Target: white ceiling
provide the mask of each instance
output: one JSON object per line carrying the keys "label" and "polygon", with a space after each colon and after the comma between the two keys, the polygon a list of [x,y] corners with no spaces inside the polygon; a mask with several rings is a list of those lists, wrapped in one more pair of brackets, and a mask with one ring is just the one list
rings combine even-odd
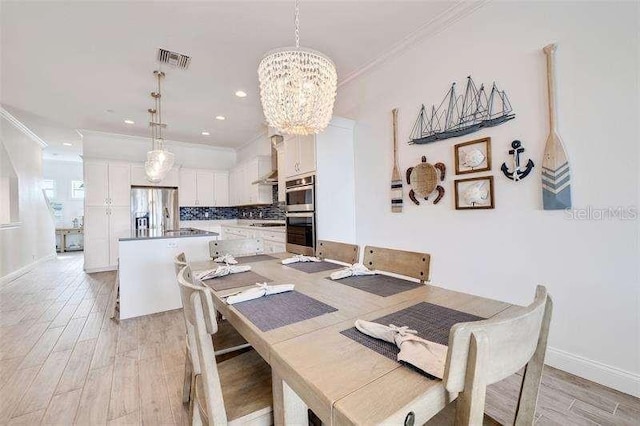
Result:
{"label": "white ceiling", "polygon": [[[0,102],[28,126],[46,129],[39,135],[54,147],[64,149],[61,143],[68,141],[79,147],[80,141],[73,129],[88,129],[142,136],[148,135],[146,111],[152,104],[148,93],[154,89],[155,56],[158,46],[192,56],[191,67],[186,71],[165,67],[166,77],[163,92],[163,116],[168,126],[165,137],[172,140],[232,147],[239,147],[254,137],[260,130],[264,120],[260,104],[256,68],[263,54],[273,48],[290,45],[293,41],[293,1],[128,2],[84,1],[11,2],[1,1],[1,53]],[[422,25],[453,6],[455,2],[351,1],[301,1],[301,45],[319,50],[332,58],[337,65],[339,80],[343,80],[395,46]],[[249,95],[242,100],[234,95],[235,90],[244,90]],[[135,125],[124,125],[124,119],[135,120]],[[216,115],[226,115],[226,121],[215,120]],[[206,129],[212,136],[201,136]]]}

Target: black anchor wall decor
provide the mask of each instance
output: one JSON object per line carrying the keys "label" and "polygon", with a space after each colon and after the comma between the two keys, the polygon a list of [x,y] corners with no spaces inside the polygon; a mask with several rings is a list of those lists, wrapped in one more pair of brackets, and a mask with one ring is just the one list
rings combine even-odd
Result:
{"label": "black anchor wall decor", "polygon": [[529,175],[531,171],[534,167],[534,163],[530,158],[527,162],[526,166],[523,168],[521,168],[520,163],[520,155],[526,152],[519,140],[514,140],[511,144],[512,149],[507,152],[513,156],[514,170],[510,171],[505,162],[501,165],[501,170],[507,178],[517,182],[523,179]]}

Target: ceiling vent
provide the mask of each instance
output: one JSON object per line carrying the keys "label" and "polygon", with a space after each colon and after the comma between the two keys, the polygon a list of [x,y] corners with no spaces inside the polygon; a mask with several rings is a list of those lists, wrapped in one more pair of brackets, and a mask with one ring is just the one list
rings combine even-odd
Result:
{"label": "ceiling vent", "polygon": [[159,47],[157,59],[161,63],[168,64],[177,68],[182,69],[186,69],[190,66],[191,57],[186,55],[160,48]]}

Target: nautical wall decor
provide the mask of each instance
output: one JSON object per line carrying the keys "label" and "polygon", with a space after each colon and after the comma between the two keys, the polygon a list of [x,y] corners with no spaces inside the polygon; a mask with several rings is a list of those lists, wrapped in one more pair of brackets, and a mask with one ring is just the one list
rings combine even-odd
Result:
{"label": "nautical wall decor", "polygon": [[434,104],[429,111],[422,105],[417,119],[412,129],[409,144],[424,144],[449,138],[462,136],[479,130],[483,128],[491,127],[501,124],[514,118],[513,110],[505,91],[500,91],[494,81],[494,83],[488,96],[483,85],[478,89],[469,75],[464,94],[458,97],[454,82],[437,109]]}
{"label": "nautical wall decor", "polygon": [[397,149],[397,121],[398,109],[396,108],[392,110],[393,130],[393,141],[394,163],[392,171],[391,184],[391,211],[394,213],[401,213],[403,208],[403,182],[399,171]]}
{"label": "nautical wall decor", "polygon": [[563,143],[557,131],[556,93],[555,82],[555,57],[556,44],[550,44],[543,48],[547,61],[547,72],[550,131],[546,142],[542,166],[542,184],[543,206],[544,210],[557,210],[571,208],[570,168],[567,155],[563,146]]}
{"label": "nautical wall decor", "polygon": [[444,188],[437,183],[444,181],[446,172],[446,166],[440,162],[433,164],[427,163],[426,157],[422,156],[421,163],[408,169],[406,173],[407,182],[411,188],[409,193],[409,197],[416,205],[420,205],[418,197],[427,200],[431,193],[437,190],[437,195],[432,204],[436,204],[441,200],[445,193]]}
{"label": "nautical wall decor", "polygon": [[455,206],[456,210],[487,209],[494,209],[494,195],[493,176],[487,176],[483,177],[478,177],[454,180],[454,190]]}
{"label": "nautical wall decor", "polygon": [[455,175],[472,173],[491,170],[491,138],[489,137],[454,145],[455,169]]}
{"label": "nautical wall decor", "polygon": [[530,158],[527,162],[526,166],[522,167],[520,165],[520,156],[526,151],[519,140],[514,140],[511,144],[512,149],[508,151],[513,159],[513,168],[511,171],[505,162],[501,165],[501,170],[506,177],[516,182],[526,178],[534,167],[534,163]]}

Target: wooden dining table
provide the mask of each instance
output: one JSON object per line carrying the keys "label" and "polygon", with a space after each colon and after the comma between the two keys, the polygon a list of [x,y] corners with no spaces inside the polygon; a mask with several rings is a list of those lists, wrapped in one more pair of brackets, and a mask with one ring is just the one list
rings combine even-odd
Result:
{"label": "wooden dining table", "polygon": [[[352,327],[356,319],[373,320],[422,302],[426,302],[485,318],[504,315],[519,306],[450,290],[430,284],[422,284],[410,290],[383,297],[329,279],[330,271],[307,273],[282,264],[280,260],[293,255],[285,253],[271,254],[273,259],[251,262],[252,271],[271,280],[270,284],[294,284],[296,291],[333,307],[335,311],[267,331],[262,331],[235,307],[225,302],[225,297],[251,286],[213,292],[215,306],[273,369],[274,424],[306,424],[308,407],[327,425],[375,424],[402,424],[409,413],[417,419],[428,419],[444,409],[457,396],[448,394],[441,380],[430,378],[380,354],[340,333]],[[191,262],[192,269],[196,272],[218,266],[213,261]]]}

